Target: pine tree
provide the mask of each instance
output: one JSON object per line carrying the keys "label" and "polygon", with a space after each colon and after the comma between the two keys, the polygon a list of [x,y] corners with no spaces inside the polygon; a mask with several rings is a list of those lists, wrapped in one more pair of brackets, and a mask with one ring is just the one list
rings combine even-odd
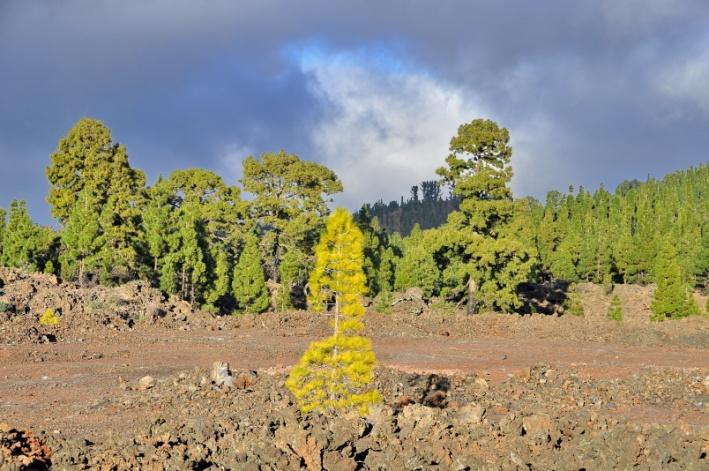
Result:
{"label": "pine tree", "polygon": [[425,244],[423,233],[417,224],[413,229],[410,236],[404,240],[404,254],[396,266],[394,287],[397,289],[404,289],[416,287],[423,289],[424,297],[429,298],[438,290],[438,284],[440,277],[440,272],[431,252],[429,247]]}
{"label": "pine tree", "polygon": [[670,238],[666,237],[658,254],[654,277],[657,285],[651,307],[652,311],[651,320],[658,321],[685,317],[695,312],[696,305],[683,275],[677,259],[677,253]]}
{"label": "pine tree", "polygon": [[437,172],[453,189],[453,194],[460,198],[460,216],[449,215],[449,225],[462,232],[467,240],[464,262],[469,275],[467,283],[469,312],[476,312],[480,306],[508,311],[522,304],[515,291],[519,284],[528,280],[534,261],[525,242],[519,240],[506,228],[514,215],[514,202],[509,184],[512,176],[511,160],[512,149],[509,145],[509,131],[490,120],[478,119],[459,127],[457,135],[452,138],[450,145],[451,154],[446,159],[447,167],[438,168]]}
{"label": "pine tree", "polygon": [[[336,175],[328,168],[318,163],[301,160],[297,155],[282,151],[277,153],[265,153],[258,159],[249,156],[243,163],[243,176],[241,180],[244,190],[254,196],[248,203],[248,215],[251,220],[263,234],[260,240],[260,250],[266,273],[269,278],[280,283],[284,286],[295,281],[280,279],[283,272],[280,266],[287,252],[292,251],[289,261],[295,268],[296,273],[302,270],[307,270],[312,262],[310,255],[323,225],[323,219],[329,212],[327,205],[330,196],[342,191],[342,186]],[[294,271],[291,266],[287,272]]]}
{"label": "pine tree", "polygon": [[614,295],[612,298],[607,315],[607,319],[617,321],[622,321],[623,317],[621,300],[618,295]]}
{"label": "pine tree", "polygon": [[6,231],[6,223],[7,225],[6,216],[6,211],[2,208],[0,208],[0,264],[4,263],[3,262],[3,247],[4,239]]}
{"label": "pine tree", "polygon": [[72,206],[61,235],[62,251],[60,258],[63,277],[68,279],[76,275],[80,284],[83,284],[86,271],[94,266],[98,245],[96,240],[99,230],[98,221],[94,218],[97,203],[95,195],[91,187],[87,186],[80,192],[77,203]]}
{"label": "pine tree", "polygon": [[40,269],[38,261],[38,253],[41,247],[40,238],[40,230],[33,222],[27,210],[25,201],[21,200],[12,200],[10,207],[8,221],[3,239],[2,250],[2,265],[19,268],[30,271],[35,271]]}
{"label": "pine tree", "polygon": [[291,372],[286,384],[296,398],[299,408],[304,412],[355,409],[361,414],[365,414],[369,406],[381,400],[379,391],[369,388],[373,378],[376,359],[369,339],[356,334],[363,329],[362,318],[365,311],[360,298],[366,291],[366,280],[363,270],[363,236],[352,220],[350,213],[343,209],[337,209],[329,219],[316,250],[315,266],[310,278],[311,296],[309,300],[315,310],[322,310],[330,299],[334,299],[334,332],[331,337],[311,344]]}
{"label": "pine tree", "polygon": [[709,224],[704,230],[694,263],[694,276],[696,285],[703,287],[706,292],[709,287]]}
{"label": "pine tree", "polygon": [[231,284],[230,269],[230,255],[218,247],[210,251],[210,259],[214,261],[214,267],[212,272],[213,276],[213,281],[209,287],[205,290],[204,299],[206,303],[206,308],[213,312],[218,311],[222,300],[229,292]]}
{"label": "pine tree", "polygon": [[56,151],[51,157],[51,164],[45,171],[51,186],[47,200],[51,207],[52,214],[61,224],[65,223],[78,199],[78,195],[87,183],[98,183],[95,173],[102,173],[103,185],[108,184],[106,172],[97,172],[96,169],[103,167],[112,160],[115,149],[110,130],[100,121],[83,117],[72,128],[67,135],[60,140]]}
{"label": "pine tree", "polygon": [[239,261],[234,271],[232,287],[232,291],[240,309],[245,312],[250,312],[259,313],[268,309],[270,301],[268,290],[266,286],[264,274],[258,252],[258,248],[255,236],[250,236],[246,238],[246,243],[239,257]]}
{"label": "pine tree", "polygon": [[379,288],[379,301],[376,307],[377,311],[385,313],[390,311],[391,305],[393,301],[392,291],[394,286],[394,279],[396,268],[396,259],[393,248],[391,246],[381,249],[380,264],[377,274],[377,284]]}
{"label": "pine tree", "polygon": [[238,188],[226,186],[220,176],[201,168],[174,171],[168,179],[159,181],[149,192],[150,200],[148,204],[149,212],[146,230],[146,236],[154,267],[158,267],[160,288],[166,293],[176,294],[194,304],[206,302],[209,309],[216,310],[220,302],[228,292],[231,283],[230,268],[234,262],[233,247],[237,246],[242,233],[243,211]]}
{"label": "pine tree", "polygon": [[286,252],[280,260],[280,264],[278,268],[280,283],[276,299],[277,306],[277,310],[282,312],[294,307],[293,297],[295,289],[303,284],[304,273],[305,269],[304,264],[307,256],[298,249],[291,249]]}
{"label": "pine tree", "polygon": [[169,219],[172,208],[170,204],[169,195],[161,177],[155,185],[148,190],[147,195],[147,202],[142,217],[142,223],[149,255],[152,259],[153,271],[154,276],[158,276],[160,260],[165,256],[168,244],[167,243],[172,226]]}
{"label": "pine tree", "polygon": [[[62,225],[66,224],[74,207],[78,204],[81,192],[87,187],[91,189],[96,203],[93,207],[94,213],[85,215],[85,221],[98,221],[99,227],[96,235],[94,260],[100,279],[105,282],[114,281],[120,282],[134,277],[139,270],[141,237],[140,219],[144,197],[145,176],[142,171],[134,169],[129,164],[126,148],[113,142],[110,130],[101,121],[85,118],[78,121],[65,138],[61,139],[56,151],[51,157],[51,163],[46,172],[50,185],[48,200],[53,214]],[[65,253],[64,264],[79,265],[78,261],[69,260]]]}
{"label": "pine tree", "polygon": [[581,299],[581,297],[577,290],[575,285],[571,285],[566,295],[566,298],[564,303],[565,309],[569,314],[579,317],[583,317],[585,315],[585,311]]}

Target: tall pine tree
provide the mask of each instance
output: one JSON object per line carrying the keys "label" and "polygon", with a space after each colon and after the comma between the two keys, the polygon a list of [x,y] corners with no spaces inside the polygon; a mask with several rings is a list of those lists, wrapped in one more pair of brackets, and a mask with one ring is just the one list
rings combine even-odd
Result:
{"label": "tall pine tree", "polygon": [[65,222],[65,226],[61,234],[61,242],[64,248],[63,252],[60,257],[63,278],[78,277],[79,282],[83,285],[86,271],[94,266],[98,247],[97,238],[99,231],[99,225],[95,217],[97,211],[95,194],[90,186],[85,186],[79,194],[77,203],[73,205],[68,217]]}
{"label": "tall pine tree", "polygon": [[679,263],[676,250],[670,239],[666,238],[662,244],[657,259],[657,264],[655,270],[655,278],[657,286],[654,295],[651,307],[651,320],[659,321],[684,317],[696,313],[696,304],[692,296],[688,285]]}
{"label": "tall pine tree", "polygon": [[[129,164],[126,148],[113,142],[111,133],[107,126],[98,120],[83,118],[77,122],[65,137],[61,139],[46,171],[50,184],[48,200],[53,215],[62,225],[66,224],[79,200],[81,192],[87,187],[92,190],[95,203],[92,207],[93,211],[90,215],[84,211],[85,222],[98,221],[98,229],[96,235],[94,261],[100,279],[105,282],[114,281],[120,282],[134,277],[139,272],[141,237],[140,220],[144,196],[145,176],[142,171],[134,169]],[[67,268],[62,268],[63,272],[70,271],[70,266],[77,266],[80,261],[71,259],[67,254],[82,252],[76,248],[65,245],[62,259]]]}
{"label": "tall pine tree", "polygon": [[239,260],[234,271],[232,286],[232,292],[236,300],[241,311],[249,313],[259,313],[268,309],[270,301],[268,290],[265,283],[265,278],[261,262],[259,257],[258,248],[255,236],[252,235],[246,238],[246,243],[239,257]]}
{"label": "tall pine tree", "polygon": [[508,311],[521,305],[516,289],[518,284],[528,280],[533,262],[525,243],[510,235],[506,228],[514,214],[514,203],[509,185],[512,175],[511,161],[512,149],[509,145],[509,132],[490,120],[478,119],[459,127],[457,135],[452,138],[450,145],[451,154],[446,159],[447,167],[438,168],[437,172],[453,189],[453,194],[460,198],[460,215],[451,214],[448,222],[467,239],[464,263],[468,272],[467,282],[469,301],[469,312],[475,312],[480,306]]}

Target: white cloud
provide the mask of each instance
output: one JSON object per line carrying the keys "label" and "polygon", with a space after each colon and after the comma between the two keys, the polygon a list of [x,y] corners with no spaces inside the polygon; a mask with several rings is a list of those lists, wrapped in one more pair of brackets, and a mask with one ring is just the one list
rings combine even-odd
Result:
{"label": "white cloud", "polygon": [[704,46],[685,54],[677,60],[670,62],[663,71],[659,73],[656,82],[657,87],[662,93],[683,103],[687,103],[709,113],[709,51],[706,46],[709,46],[709,38],[704,41]]}
{"label": "white cloud", "polygon": [[398,65],[388,67],[380,62],[375,64],[368,63],[353,55],[340,54],[320,57],[302,64],[303,70],[311,76],[311,89],[328,111],[324,120],[314,127],[310,136],[313,147],[319,155],[319,159],[335,171],[343,182],[345,190],[337,202],[353,209],[365,202],[372,202],[380,198],[387,201],[407,195],[411,186],[421,181],[436,178],[435,169],[444,164],[449,142],[460,124],[479,117],[490,117],[489,113],[478,99],[449,84],[443,83],[424,73],[403,68]]}
{"label": "white cloud", "polygon": [[233,143],[222,150],[218,155],[218,173],[224,177],[225,181],[228,185],[235,185],[242,176],[242,164],[245,159],[251,155],[255,155],[253,149],[249,146],[242,145],[237,143]]}

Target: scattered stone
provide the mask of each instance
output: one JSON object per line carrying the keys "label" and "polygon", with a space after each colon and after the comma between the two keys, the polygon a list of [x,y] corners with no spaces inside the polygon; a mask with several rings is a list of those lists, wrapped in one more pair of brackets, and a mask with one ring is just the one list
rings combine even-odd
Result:
{"label": "scattered stone", "polygon": [[136,388],[137,391],[145,391],[151,389],[155,386],[156,382],[154,378],[152,376],[146,375],[139,380],[137,385]]}
{"label": "scattered stone", "polygon": [[459,423],[464,424],[480,424],[482,420],[485,413],[485,408],[480,405],[472,404],[471,404],[460,407],[458,410]]}
{"label": "scattered stone", "polygon": [[234,387],[234,383],[232,375],[228,363],[220,362],[214,362],[211,373],[211,380],[217,387],[232,388]]}
{"label": "scattered stone", "polygon": [[253,373],[241,373],[234,381],[234,386],[238,389],[248,389],[255,385],[257,381],[257,376]]}

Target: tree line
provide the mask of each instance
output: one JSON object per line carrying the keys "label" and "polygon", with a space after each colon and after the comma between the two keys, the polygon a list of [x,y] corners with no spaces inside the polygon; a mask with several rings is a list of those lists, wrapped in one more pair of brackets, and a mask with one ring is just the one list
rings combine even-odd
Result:
{"label": "tree line", "polygon": [[[674,173],[660,180],[623,182],[616,190],[550,192],[543,204],[531,198],[514,199],[510,190],[512,149],[508,130],[489,120],[477,119],[461,125],[451,141],[445,164],[436,171],[439,178],[412,188],[411,198],[397,207],[399,232],[383,225],[379,219],[389,208],[381,202],[363,206],[354,219],[363,235],[363,263],[367,292],[386,307],[394,290],[420,287],[425,296],[466,304],[470,313],[485,309],[514,312],[523,306],[517,289],[522,283],[551,281],[658,284],[658,297],[667,291],[672,301],[657,303],[658,319],[697,312],[689,297],[691,287],[706,288],[709,273],[709,164]],[[343,188],[337,176],[329,168],[283,151],[245,159],[240,187],[226,185],[219,175],[203,169],[179,170],[147,187],[144,173],[130,166],[126,148],[114,142],[109,129],[99,121],[83,118],[61,140],[46,172],[50,183],[49,203],[60,230],[34,225],[23,202],[13,201],[7,215],[0,213],[1,264],[54,274],[81,282],[119,283],[136,278],[148,279],[167,293],[214,310],[259,312],[270,308],[279,310],[306,306],[308,277],[314,266],[314,248],[329,213],[328,201]],[[450,196],[442,198],[442,189],[450,190]]]}
{"label": "tree line", "polygon": [[381,199],[372,204],[364,204],[360,211],[369,213],[372,217],[376,217],[382,229],[390,233],[396,232],[403,236],[408,236],[417,224],[422,229],[435,228],[445,223],[449,214],[459,208],[459,202],[457,197],[443,194],[441,182],[434,180],[427,180],[411,187],[409,199],[404,200],[403,195],[399,201],[393,200],[385,204]]}
{"label": "tree line", "polygon": [[[12,201],[8,215],[0,213],[0,249],[2,265],[56,274],[67,280],[115,284],[134,279],[148,279],[165,292],[214,310],[264,311],[271,304],[266,284],[268,278],[276,287],[279,310],[291,307],[302,299],[302,289],[313,261],[313,247],[323,227],[331,195],[343,190],[335,173],[324,166],[282,151],[244,160],[241,187],[228,185],[215,173],[199,168],[179,170],[147,187],[143,171],[131,167],[125,146],[115,143],[107,126],[94,119],[81,119],[59,143],[45,172],[51,186],[47,200],[60,227],[58,231],[33,224],[23,201]],[[248,201],[242,197],[242,191],[251,194]]]}
{"label": "tree line", "polygon": [[438,173],[459,203],[459,209],[450,213],[446,222],[438,227],[423,229],[416,223],[407,238],[384,230],[366,205],[356,215],[365,235],[365,268],[370,293],[383,292],[386,299],[391,291],[419,286],[425,296],[438,296],[452,302],[466,302],[471,312],[481,308],[509,311],[521,308],[522,303],[515,288],[527,281],[537,283],[564,281],[572,283],[587,281],[605,285],[609,292],[616,283],[658,284],[653,306],[654,318],[681,317],[700,312],[691,294],[696,287],[706,291],[709,283],[709,164],[676,172],[662,178],[622,182],[612,194],[602,186],[594,193],[570,187],[568,193],[550,192],[543,204],[532,198],[512,199],[508,184],[511,177],[509,137],[506,130],[489,121],[476,120],[461,127],[451,142],[451,154]]}

